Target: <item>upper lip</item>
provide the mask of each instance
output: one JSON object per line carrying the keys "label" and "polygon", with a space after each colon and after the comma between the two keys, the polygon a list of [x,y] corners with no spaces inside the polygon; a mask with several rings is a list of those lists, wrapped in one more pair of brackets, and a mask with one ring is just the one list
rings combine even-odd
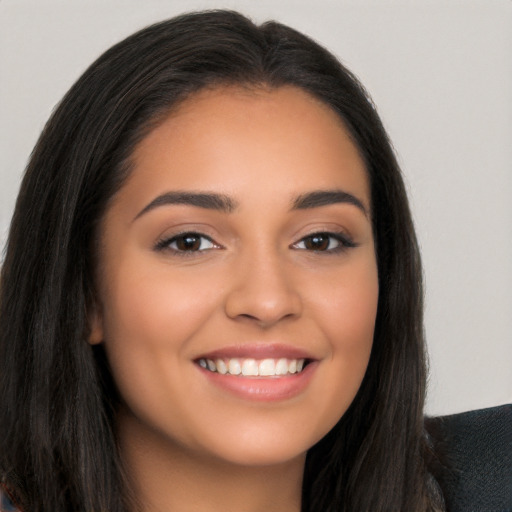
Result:
{"label": "upper lip", "polygon": [[277,359],[281,358],[294,359],[317,359],[310,353],[303,349],[290,345],[275,343],[258,343],[252,344],[242,344],[227,346],[202,354],[194,359],[214,359],[245,358],[262,359],[273,358]]}

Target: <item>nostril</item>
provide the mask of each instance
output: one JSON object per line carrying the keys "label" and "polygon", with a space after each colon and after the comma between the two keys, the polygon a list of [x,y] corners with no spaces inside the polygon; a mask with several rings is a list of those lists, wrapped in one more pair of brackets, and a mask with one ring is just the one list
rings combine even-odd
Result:
{"label": "nostril", "polygon": [[298,294],[284,286],[276,286],[276,283],[266,283],[264,278],[256,280],[252,278],[242,282],[227,293],[225,300],[225,311],[228,317],[234,320],[241,320],[252,321],[263,327],[271,326],[283,320],[299,317],[302,311],[302,302]]}
{"label": "nostril", "polygon": [[255,316],[247,313],[243,313],[239,315],[238,316],[242,318],[246,318],[250,320],[253,320],[258,321],[258,318]]}

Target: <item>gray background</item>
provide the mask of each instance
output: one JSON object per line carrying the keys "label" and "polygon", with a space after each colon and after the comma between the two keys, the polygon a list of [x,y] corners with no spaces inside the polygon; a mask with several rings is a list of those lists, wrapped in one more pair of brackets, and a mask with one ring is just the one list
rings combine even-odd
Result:
{"label": "gray background", "polygon": [[508,0],[439,0],[379,1],[201,0],[178,1],[166,0],[0,0],[0,243],[3,248],[21,174],[38,135],[56,103],[86,67],[109,46],[143,26],[188,10],[221,7],[238,9],[259,21],[275,18],[307,33],[332,50],[365,84],[378,107],[395,146],[405,174],[424,259],[427,288],[426,328],[431,364],[427,411],[435,415],[512,402],[512,2]]}

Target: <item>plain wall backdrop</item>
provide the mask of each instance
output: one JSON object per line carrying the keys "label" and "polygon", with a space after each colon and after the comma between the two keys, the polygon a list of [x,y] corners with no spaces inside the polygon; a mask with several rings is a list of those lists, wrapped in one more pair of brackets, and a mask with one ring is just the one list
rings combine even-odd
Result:
{"label": "plain wall backdrop", "polygon": [[512,2],[508,0],[416,0],[402,1],[376,0],[230,0],[0,0],[0,243],[3,248],[22,172],[39,134],[56,103],[91,62],[112,44],[147,24],[190,10],[225,8],[237,9],[258,21],[274,18],[307,33],[334,52],[362,81],[373,98],[394,143],[405,176],[423,255],[426,284],[426,329],[431,365],[427,413],[442,414],[512,402]]}

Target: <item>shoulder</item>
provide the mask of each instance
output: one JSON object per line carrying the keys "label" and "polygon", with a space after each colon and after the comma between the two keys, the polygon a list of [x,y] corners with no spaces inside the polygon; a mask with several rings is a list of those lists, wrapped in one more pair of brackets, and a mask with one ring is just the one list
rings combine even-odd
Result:
{"label": "shoulder", "polygon": [[431,437],[436,459],[434,473],[442,489],[448,510],[454,512],[478,511],[483,512],[512,512],[512,404],[507,405],[446,416],[426,418],[426,429]]}

